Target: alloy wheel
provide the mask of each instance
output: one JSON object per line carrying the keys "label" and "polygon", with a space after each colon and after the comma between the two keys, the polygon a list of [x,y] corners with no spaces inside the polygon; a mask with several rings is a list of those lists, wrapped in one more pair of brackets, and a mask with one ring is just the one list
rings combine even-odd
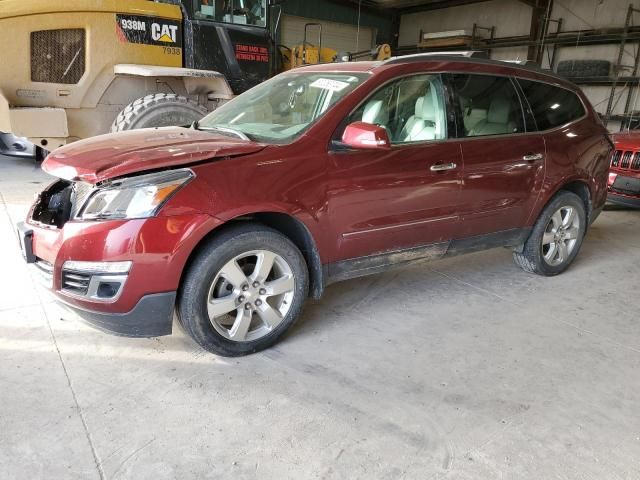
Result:
{"label": "alloy wheel", "polygon": [[546,263],[552,266],[559,266],[569,259],[577,244],[580,233],[580,218],[575,208],[570,206],[562,206],[552,216],[545,229],[542,239],[542,255]]}
{"label": "alloy wheel", "polygon": [[254,250],[237,256],[226,263],[216,275],[209,289],[207,299],[207,309],[210,322],[219,334],[233,341],[246,342],[261,338],[273,331],[285,318],[291,307],[295,290],[295,279],[291,267],[283,257],[268,250]]}

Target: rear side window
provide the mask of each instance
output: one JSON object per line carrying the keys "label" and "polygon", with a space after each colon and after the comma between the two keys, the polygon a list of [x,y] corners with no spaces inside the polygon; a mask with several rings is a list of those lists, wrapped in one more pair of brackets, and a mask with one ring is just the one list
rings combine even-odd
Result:
{"label": "rear side window", "polygon": [[499,77],[487,75],[469,74],[450,74],[454,97],[457,101],[462,118],[459,136],[470,137],[520,133],[525,132],[522,108],[519,97],[511,80],[507,77]]}
{"label": "rear side window", "polygon": [[585,115],[585,110],[583,104],[575,93],[568,90],[543,83],[533,81],[518,79],[520,85],[530,106],[536,122],[538,130],[548,130],[568,123],[578,119]]}

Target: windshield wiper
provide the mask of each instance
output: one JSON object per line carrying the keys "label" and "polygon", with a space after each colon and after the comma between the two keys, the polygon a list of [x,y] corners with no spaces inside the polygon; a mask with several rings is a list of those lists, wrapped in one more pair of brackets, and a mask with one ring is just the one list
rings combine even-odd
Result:
{"label": "windshield wiper", "polygon": [[242,139],[242,140],[251,141],[251,138],[243,132],[239,130],[227,127],[215,126],[201,126],[198,121],[194,121],[192,126],[195,130],[208,131],[218,131],[222,133],[232,134]]}

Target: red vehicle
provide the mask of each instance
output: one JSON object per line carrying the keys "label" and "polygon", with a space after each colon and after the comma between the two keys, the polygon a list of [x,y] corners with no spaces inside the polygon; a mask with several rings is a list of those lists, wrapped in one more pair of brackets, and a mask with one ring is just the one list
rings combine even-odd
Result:
{"label": "red vehicle", "polygon": [[617,134],[613,135],[615,150],[612,155],[610,169],[608,185],[608,201],[612,203],[629,207],[640,208],[640,132],[629,131],[631,132]]}
{"label": "red vehicle", "polygon": [[146,129],[96,137],[67,145],[51,153],[42,168],[59,179],[42,192],[19,231],[26,260],[39,270],[55,296],[96,327],[125,336],[155,336],[171,334],[174,309],[186,331],[204,348],[222,355],[243,355],[272,345],[298,318],[306,297],[319,298],[329,283],[385,270],[395,264],[496,247],[511,247],[516,262],[526,271],[550,276],[564,271],[576,257],[588,227],[605,205],[610,141],[593,108],[575,86],[552,75],[512,64],[455,57],[415,56],[382,61],[311,66],[281,74],[234,99],[189,128]]}

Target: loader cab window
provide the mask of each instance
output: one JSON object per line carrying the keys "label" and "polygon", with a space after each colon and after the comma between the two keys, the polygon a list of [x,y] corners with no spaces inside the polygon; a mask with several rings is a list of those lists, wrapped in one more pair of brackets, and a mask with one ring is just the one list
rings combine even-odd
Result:
{"label": "loader cab window", "polygon": [[213,20],[219,22],[243,25],[250,25],[262,27],[266,27],[267,17],[267,0],[194,0],[194,4],[195,18]]}

